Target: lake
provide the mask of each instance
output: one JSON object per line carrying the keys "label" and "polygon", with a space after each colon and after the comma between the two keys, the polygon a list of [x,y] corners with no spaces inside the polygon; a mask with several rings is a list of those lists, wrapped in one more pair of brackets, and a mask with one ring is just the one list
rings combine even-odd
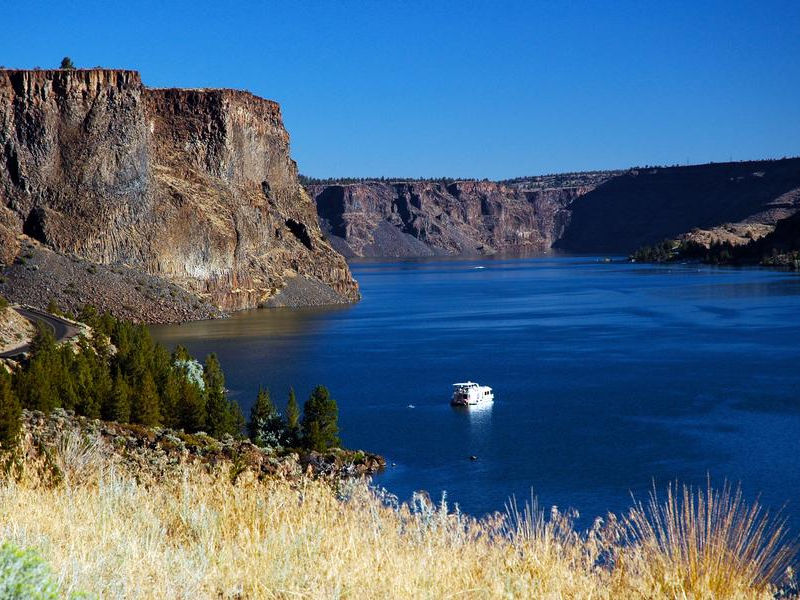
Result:
{"label": "lake", "polygon": [[[361,287],[364,300],[352,306],[301,310],[276,309],[242,312],[226,320],[153,327],[155,338],[171,347],[180,342],[198,357],[217,352],[232,393],[247,415],[260,385],[268,386],[278,407],[284,408],[289,386],[294,386],[301,404],[316,384],[326,384],[339,404],[343,445],[384,454],[390,466],[375,482],[405,500],[416,490],[427,490],[435,500],[446,490],[448,499],[475,516],[501,509],[512,494],[523,500],[536,493],[542,505],[576,508],[587,525],[596,516],[628,508],[632,494],[644,500],[654,484],[660,489],[673,480],[703,486],[708,475],[716,483],[741,481],[746,496],[785,510],[798,531],[800,516],[800,275],[772,270],[719,268],[697,265],[644,265],[586,257],[547,256],[526,258],[432,259],[353,263],[351,268]],[[490,408],[470,411],[449,406],[452,383],[469,379],[494,388],[495,402]]]}

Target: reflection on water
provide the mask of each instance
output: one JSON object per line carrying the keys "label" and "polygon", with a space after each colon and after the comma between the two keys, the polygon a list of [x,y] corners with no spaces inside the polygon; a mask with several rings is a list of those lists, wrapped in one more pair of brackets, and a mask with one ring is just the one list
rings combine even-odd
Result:
{"label": "reflection on water", "polygon": [[[800,497],[800,471],[794,462],[800,453],[800,276],[776,271],[714,268],[695,265],[658,266],[602,262],[602,258],[545,256],[536,258],[442,259],[359,262],[352,266],[365,298],[353,306],[297,310],[263,310],[237,314],[231,319],[152,328],[157,338],[171,346],[182,342],[196,355],[218,352],[228,384],[247,414],[260,384],[269,386],[278,408],[284,408],[289,386],[294,386],[301,402],[317,383],[327,385],[340,406],[341,437],[347,445],[381,452],[392,465],[377,481],[402,498],[421,488],[436,496],[443,490],[470,513],[499,510],[510,495],[527,496],[533,487],[544,505],[574,506],[589,517],[628,507],[631,491],[644,498],[653,479],[658,485],[676,479],[703,486],[707,474],[739,482],[774,508]],[[449,406],[452,382],[470,379],[493,387],[495,404],[462,411]],[[790,517],[800,526],[800,506],[789,505]]]}
{"label": "reflection on water", "polygon": [[151,328],[154,335],[165,344],[182,343],[191,340],[265,338],[301,335],[315,335],[333,318],[338,314],[345,314],[352,309],[353,305],[335,305],[323,307],[313,307],[298,309],[279,308],[266,310],[256,309],[234,313],[234,318],[190,322],[178,325],[155,325]]}

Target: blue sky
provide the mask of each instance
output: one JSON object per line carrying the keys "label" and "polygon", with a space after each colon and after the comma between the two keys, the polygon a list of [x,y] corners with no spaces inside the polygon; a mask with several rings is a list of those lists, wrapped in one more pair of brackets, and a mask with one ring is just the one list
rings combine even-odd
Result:
{"label": "blue sky", "polygon": [[735,160],[800,155],[800,1],[722,2],[250,2],[11,2],[1,0],[0,65],[25,68],[56,66],[65,54],[79,66],[103,66],[138,69],[148,86],[239,87],[280,102],[300,172],[315,176],[437,176],[506,178],[519,175],[642,165]]}

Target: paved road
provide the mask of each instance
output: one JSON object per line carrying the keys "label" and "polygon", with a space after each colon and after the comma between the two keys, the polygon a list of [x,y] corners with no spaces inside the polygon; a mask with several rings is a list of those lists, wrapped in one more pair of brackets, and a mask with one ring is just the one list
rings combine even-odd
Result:
{"label": "paved road", "polygon": [[[65,341],[77,335],[81,331],[74,324],[61,318],[40,310],[27,307],[13,307],[19,314],[30,321],[35,324],[41,323],[51,329],[57,342]],[[0,353],[0,358],[12,358],[23,354],[29,351],[30,347],[27,344],[2,353]]]}

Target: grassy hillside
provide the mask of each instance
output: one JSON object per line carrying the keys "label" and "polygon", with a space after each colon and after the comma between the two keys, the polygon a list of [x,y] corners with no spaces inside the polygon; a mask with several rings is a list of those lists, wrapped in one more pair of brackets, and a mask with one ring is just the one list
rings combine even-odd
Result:
{"label": "grassy hillside", "polygon": [[483,520],[474,520],[421,493],[405,504],[357,479],[281,473],[266,478],[221,455],[210,461],[178,461],[167,474],[141,466],[164,459],[150,448],[146,429],[142,428],[137,462],[119,460],[124,445],[96,433],[89,420],[71,422],[62,418],[57,427],[46,419],[35,428],[27,418],[20,443],[0,484],[0,529],[4,541],[35,552],[48,563],[63,594],[78,590],[106,598],[608,598],[771,598],[777,595],[791,557],[779,527],[772,527],[756,507],[747,507],[735,491],[680,491],[631,510],[629,515],[599,519],[587,533],[576,532],[570,514],[516,506]]}

